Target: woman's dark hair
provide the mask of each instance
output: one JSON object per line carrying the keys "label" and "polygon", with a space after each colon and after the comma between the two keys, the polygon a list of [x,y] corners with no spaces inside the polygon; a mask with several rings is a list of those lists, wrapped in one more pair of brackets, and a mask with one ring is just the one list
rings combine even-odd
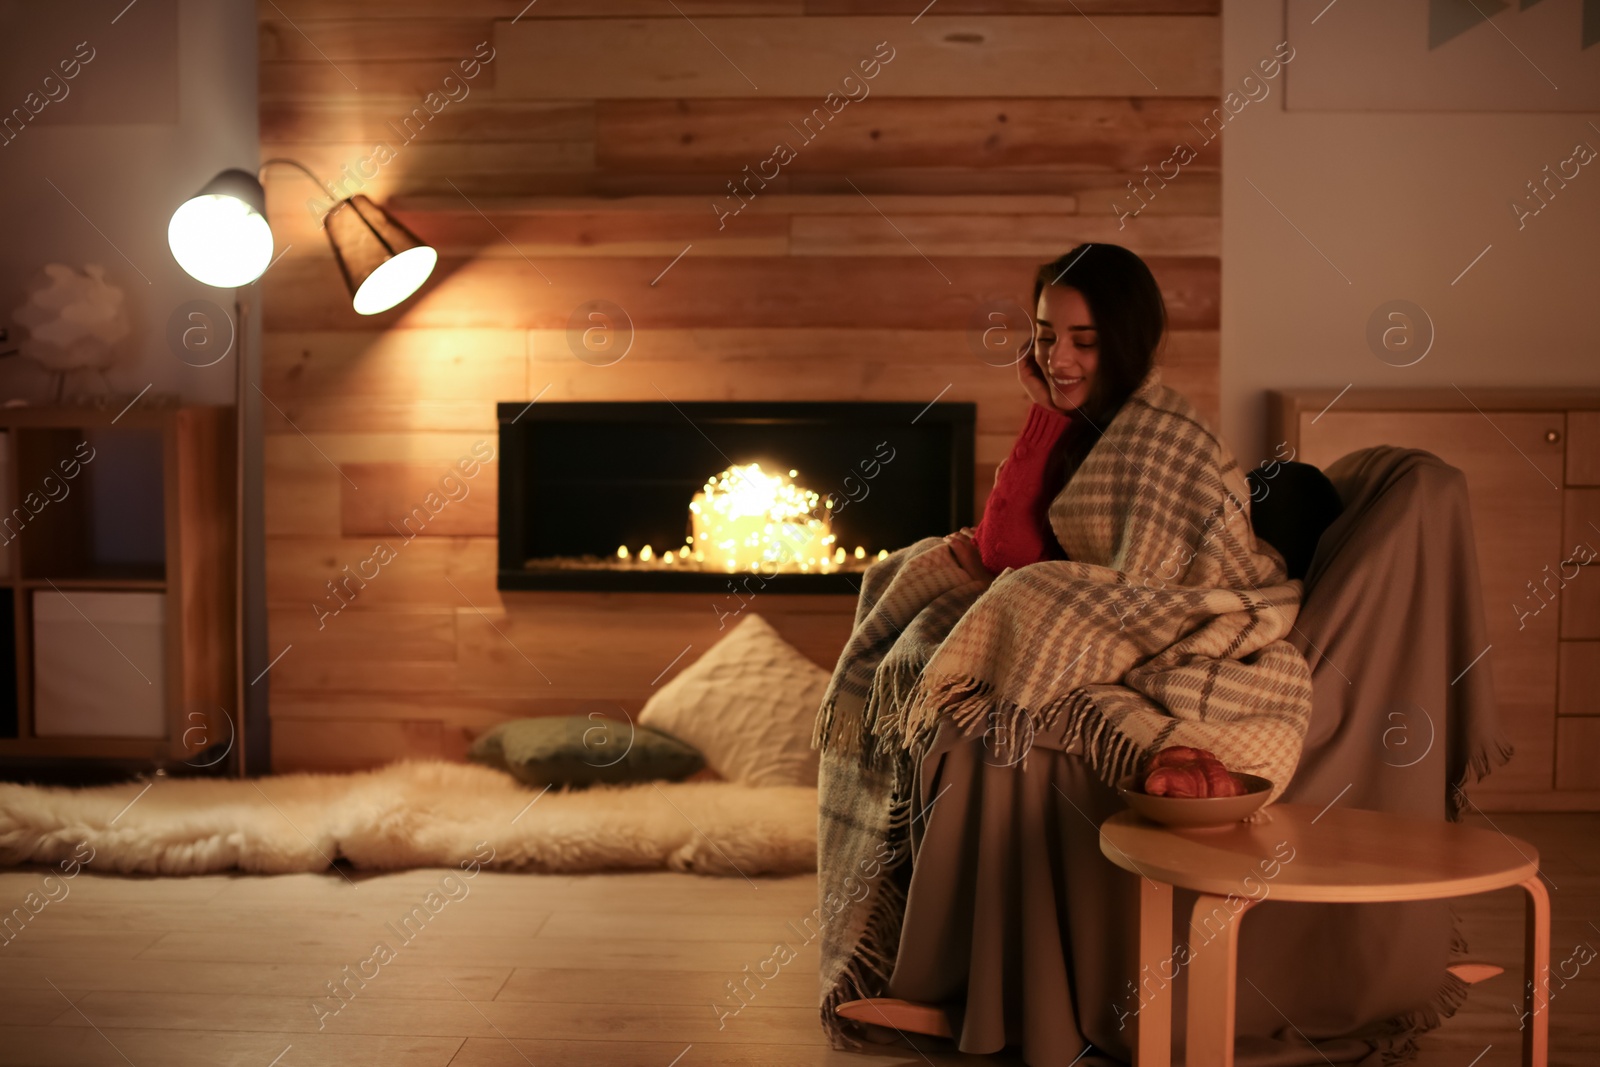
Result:
{"label": "woman's dark hair", "polygon": [[[1032,314],[1046,285],[1062,285],[1081,292],[1094,320],[1099,352],[1098,365],[1084,411],[1095,438],[1149,373],[1166,326],[1166,310],[1159,287],[1145,263],[1136,254],[1118,245],[1086,242],[1038,269],[1034,280]],[[1027,358],[1034,358],[1030,342]]]}

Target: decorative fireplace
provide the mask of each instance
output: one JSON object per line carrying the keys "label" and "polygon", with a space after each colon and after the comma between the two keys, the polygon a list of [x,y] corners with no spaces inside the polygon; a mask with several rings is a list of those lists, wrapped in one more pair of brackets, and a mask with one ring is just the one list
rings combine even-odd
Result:
{"label": "decorative fireplace", "polygon": [[852,592],[860,587],[860,573],[876,558],[925,536],[945,534],[972,521],[975,405],[967,403],[824,402],[501,402],[498,406],[500,450],[498,588],[505,590],[724,591],[731,576],[758,574],[763,589],[782,592]]}

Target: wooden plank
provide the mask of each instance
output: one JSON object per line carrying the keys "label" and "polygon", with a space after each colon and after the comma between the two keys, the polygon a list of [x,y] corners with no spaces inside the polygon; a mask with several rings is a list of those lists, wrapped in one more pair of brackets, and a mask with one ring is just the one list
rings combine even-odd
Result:
{"label": "wooden plank", "polygon": [[[429,403],[409,400],[408,368],[450,343],[449,330],[398,330],[378,334],[355,331],[266,335],[268,393],[277,409],[265,418],[274,533],[328,533],[340,491],[359,495],[367,480],[351,475],[352,464],[404,460],[443,476],[475,444],[495,447],[494,403],[542,396],[546,400],[660,400],[659,388],[675,399],[927,400],[948,384],[946,399],[978,401],[980,429],[1015,432],[1025,403],[1012,369],[984,364],[968,330],[722,329],[670,329],[639,331],[623,362],[611,367],[594,367],[575,358],[566,330],[530,330],[526,335],[530,360],[525,377],[519,368],[466,387],[479,393],[471,402],[436,397]],[[1210,420],[1217,415],[1219,338],[1215,331],[1174,331],[1157,360],[1166,370],[1166,382],[1189,397]],[[360,365],[360,373],[310,373],[320,359],[335,369],[361,354],[380,352]],[[276,353],[300,353],[291,357],[306,373],[290,374]],[[428,429],[461,430],[453,434],[423,433]]]}
{"label": "wooden plank", "polygon": [[[1564,421],[1574,417],[1568,412],[1600,411],[1600,390],[1581,387],[1566,389],[1492,388],[1459,390],[1434,388],[1386,389],[1357,387],[1349,390],[1340,402],[1340,408],[1352,406],[1369,411],[1464,411],[1489,413],[1510,412],[1545,412],[1549,416],[1540,431],[1537,448],[1541,455],[1560,455]],[[1336,386],[1331,388],[1312,388],[1281,390],[1276,393],[1291,405],[1293,410],[1314,415],[1327,406],[1342,390]],[[1558,473],[1563,467],[1558,458],[1547,470]]]}
{"label": "wooden plank", "polygon": [[366,463],[345,465],[351,481],[341,483],[341,535],[348,538],[374,536],[382,538],[400,536],[440,537],[461,536],[495,537],[497,533],[497,465],[472,463],[465,469],[477,471],[472,477],[453,467],[442,472],[434,465],[399,463]]}
{"label": "wooden plank", "polygon": [[260,109],[260,139],[266,143],[296,142],[301,143],[340,142],[367,145],[413,137],[430,142],[582,142],[594,139],[594,104],[581,101],[553,103],[493,100],[482,89],[448,105],[423,123],[413,109],[423,106],[421,99],[378,106],[347,89],[344,94],[325,99],[265,99]]}
{"label": "wooden plank", "polygon": [[[359,92],[361,100],[399,108],[402,112],[432,93],[444,93],[444,78],[461,74],[454,59],[345,59],[335,63],[318,58],[314,60],[274,60],[261,62],[259,68],[259,92],[262,100],[312,100],[344,97]],[[482,83],[480,90],[488,85],[504,62],[504,55],[497,55],[495,61],[474,81]]]}
{"label": "wooden plank", "polygon": [[264,461],[263,502],[264,533],[269,537],[296,535],[305,536],[336,537],[339,533],[341,476],[337,468],[316,457],[316,462],[275,463],[270,453]]}
{"label": "wooden plank", "polygon": [[[679,18],[678,14],[656,0],[539,0],[531,5],[527,0],[456,0],[448,6],[453,16],[492,19],[607,18],[623,16]],[[373,0],[275,0],[274,8],[286,18],[314,24],[316,20],[374,18],[376,7],[381,8],[381,17],[388,19],[426,18],[439,15],[440,0],[393,0],[376,5]],[[803,0],[673,0],[685,16],[797,15],[803,12]],[[1117,0],[1085,0],[1089,4],[1103,4]],[[1029,0],[1012,0],[1020,4]]]}
{"label": "wooden plank", "polygon": [[796,216],[791,223],[791,241],[794,255],[851,256],[913,255],[974,256],[985,255],[1034,256],[1046,261],[1083,242],[1118,243],[1142,256],[1219,256],[1221,220],[1216,218],[1171,216],[1150,218],[1131,225],[1110,216],[1037,215],[987,216],[885,214],[881,216],[857,214]]}
{"label": "wooden plank", "polygon": [[[794,96],[821,98],[829,92],[930,97],[1005,96],[1198,96],[1215,94],[1220,84],[1219,18],[1109,15],[1093,21],[1077,16],[934,16],[909,23],[902,17],[725,18],[705,30],[687,19],[549,20],[537,23],[495,23],[497,96],[527,99],[581,99]],[[842,85],[844,77],[866,71],[877,74],[870,82]],[[876,68],[858,66],[876,55],[890,64]],[[1139,71],[1160,71],[1159,86]]]}
{"label": "wooden plank", "polygon": [[[744,328],[662,328],[639,333],[625,358],[628,363],[727,362],[776,363],[851,363],[867,359],[876,364],[902,364],[928,368],[984,364],[973,329],[787,328],[748,327]],[[541,388],[556,365],[570,363],[574,358],[565,329],[531,329],[526,332],[530,382]],[[1171,330],[1166,334],[1164,354],[1169,362],[1184,366],[1215,365],[1218,358],[1218,336],[1215,331]],[[346,335],[332,333],[273,336],[336,339]],[[1028,288],[1019,285],[1017,303],[1026,308]],[[413,331],[397,330],[383,335],[391,339]]]}
{"label": "wooden plank", "polygon": [[[363,320],[375,326],[564,328],[575,309],[602,294],[626,310],[637,329],[707,326],[964,328],[990,294],[1013,292],[1028,284],[1038,264],[1037,257],[946,257],[931,264],[920,257],[697,257],[690,253],[672,266],[667,258],[548,258],[535,265],[518,258],[444,259],[419,295],[394,310]],[[349,329],[357,322],[332,257],[285,259],[263,278],[265,321],[268,330]],[[1157,257],[1147,261],[1163,291],[1173,329],[1215,329],[1218,324],[1219,262],[1215,257]]]}
{"label": "wooden plank", "polygon": [[[740,218],[752,218],[759,215],[854,214],[877,214],[879,210],[890,213],[979,215],[1048,214],[1074,214],[1079,207],[1076,195],[916,195],[880,194],[869,201],[854,192],[839,194],[765,194],[747,205]],[[473,206],[501,226],[512,224],[518,216],[535,216],[545,219],[567,215],[594,216],[612,213],[643,216],[672,215],[702,215],[708,213],[708,197],[692,195],[628,195],[610,198],[589,196],[513,197],[474,198]],[[462,211],[461,197],[454,195],[446,197],[400,195],[385,206],[399,216],[420,223],[436,213],[450,214]]]}
{"label": "wooden plank", "polygon": [[[392,537],[382,542],[394,549],[395,559],[381,566],[380,577],[356,588],[356,606],[326,624],[329,630],[363,614],[365,608],[451,608],[476,604],[487,609],[495,603],[495,540],[488,538],[417,538],[409,542]],[[281,607],[292,614],[285,641],[306,622],[314,627],[319,616],[314,606],[329,610],[336,606],[326,583],[341,579],[346,565],[353,570],[373,556],[377,538],[319,539],[297,538],[271,538],[267,545],[266,590],[274,627]]]}
{"label": "wooden plank", "polygon": [[[1182,15],[1220,15],[1221,0],[940,0],[938,10],[944,14],[1126,15],[1153,14]],[[804,0],[805,14],[812,15],[889,15],[916,16],[927,7],[927,0]]]}
{"label": "wooden plank", "polygon": [[[638,711],[657,687],[685,669],[727,632],[726,607],[715,593],[676,598],[647,612],[621,614],[603,607],[574,606],[562,612],[525,610],[518,602],[520,594],[504,594],[505,613],[484,616],[465,608],[458,614],[458,660],[462,681],[474,691],[504,693],[534,692],[547,697],[591,697],[616,701],[631,713]],[[831,670],[850,633],[854,609],[853,597],[834,598],[834,613],[783,614],[772,598],[757,595],[749,610],[762,615],[788,641],[824,670]]]}
{"label": "wooden plank", "polygon": [[491,419],[488,437],[481,429],[446,432],[427,432],[402,429],[390,432],[319,432],[314,438],[295,432],[281,422],[264,437],[264,448],[268,461],[287,471],[313,469],[317,464],[337,466],[344,464],[380,462],[413,462],[433,464],[441,475],[475,447],[497,447]]}
{"label": "wooden plank", "polygon": [[[695,199],[697,211],[683,212],[502,213],[484,210],[479,203],[457,196],[451,208],[426,212],[396,211],[394,215],[445,256],[465,258],[489,256],[529,258],[537,262],[552,256],[660,256],[667,262],[692,242],[699,255],[786,255],[789,250],[789,220],[771,213],[740,220],[740,225],[721,225],[709,199]],[[281,248],[292,242],[296,255],[325,256],[329,253],[317,222],[305,211],[288,211],[285,226],[273,226]]]}
{"label": "wooden plank", "polygon": [[[460,60],[477,59],[481,77],[482,59],[493,54],[488,43],[492,35],[492,19],[462,13],[454,5],[443,9],[456,17],[400,18],[368,12],[364,18],[332,18],[324,14],[304,24],[284,19],[272,6],[263,6],[258,27],[259,57],[263,63],[283,60],[337,63],[343,60],[442,60],[452,64]],[[477,79],[467,81],[469,89]]]}
{"label": "wooden plank", "polygon": [[274,773],[292,773],[298,771],[336,772],[369,768],[404,759],[440,759],[440,727],[436,721],[407,721],[392,723],[322,719],[310,721],[282,717],[274,714],[271,729],[272,765]]}
{"label": "wooden plank", "polygon": [[[275,604],[272,619],[273,640],[297,646],[274,669],[275,684],[288,684],[290,660],[302,662],[316,655],[333,661],[454,662],[456,652],[455,606],[422,606],[411,608],[373,607],[365,600],[360,580],[339,581],[339,595],[353,599],[341,609],[341,600],[324,588],[314,607],[309,602],[296,611],[294,605]],[[325,615],[316,608],[328,609]]]}
{"label": "wooden plank", "polygon": [[[523,396],[526,391],[525,336],[520,330],[484,329],[390,330],[386,331],[348,329],[332,332],[284,333],[269,329],[263,336],[262,390],[279,410],[267,410],[263,421],[267,434],[296,433],[294,425],[307,432],[376,429],[403,431],[474,431],[478,435],[466,441],[436,437],[427,439],[440,446],[424,457],[447,465],[466,452],[474,441],[485,438],[494,446],[495,400]],[[354,421],[340,421],[340,412]],[[371,460],[390,458],[372,454]]]}
{"label": "wooden plank", "polygon": [[[847,174],[796,171],[782,173],[764,194],[872,196],[906,195],[927,196],[1080,196],[1080,213],[1113,213],[1111,204],[1128,196],[1124,177],[1103,171],[1079,171],[1063,166],[1028,168],[919,167],[877,168]],[[493,198],[585,197],[603,199],[633,196],[673,195],[715,199],[727,194],[726,182],[733,176],[723,173],[594,171],[498,173],[479,176],[462,172],[452,177],[457,189],[398,191],[395,197],[469,195],[475,204]],[[1220,184],[1216,173],[1185,173],[1182,180],[1171,184],[1144,210],[1144,214],[1220,214]],[[299,188],[285,194],[299,199],[312,190],[300,178]],[[275,182],[287,181],[287,177],[268,176]]]}
{"label": "wooden plank", "polygon": [[[320,176],[329,190],[328,199],[360,192],[380,201],[398,191],[452,193],[449,180],[466,173],[481,175],[519,175],[529,171],[582,172],[593,168],[592,145],[586,141],[477,142],[458,144],[420,139],[408,143],[397,137],[382,149],[371,142],[328,143],[264,142],[261,149],[263,157],[286,157],[299,160]],[[316,196],[315,189],[301,176],[273,171],[268,190],[296,205]],[[284,206],[270,202],[269,212],[275,220]],[[442,113],[435,122],[445,122],[448,113]]]}
{"label": "wooden plank", "polygon": [[[1027,97],[895,98],[872,99],[832,115],[818,95],[809,97],[684,100],[602,100],[595,105],[596,163],[604,169],[711,172],[738,183],[748,175],[906,167],[1069,167],[1082,171],[1155,171],[1180,142],[1194,145],[1198,157],[1177,171],[1179,178],[1220,169],[1220,152],[1200,152],[1202,139],[1193,127],[1219,104],[1215,97],[1139,98],[1094,96],[1065,100]],[[768,162],[778,144],[787,145],[795,157],[781,164]]]}
{"label": "wooden plank", "polygon": [[[187,407],[175,413],[165,457],[163,491],[168,497],[168,596],[166,606],[169,695],[168,735],[173,756],[192,759],[207,745],[233,741],[239,724],[228,718],[227,709],[236,703],[236,569],[236,433],[232,408]],[[227,750],[219,746],[204,762],[224,759]]]}

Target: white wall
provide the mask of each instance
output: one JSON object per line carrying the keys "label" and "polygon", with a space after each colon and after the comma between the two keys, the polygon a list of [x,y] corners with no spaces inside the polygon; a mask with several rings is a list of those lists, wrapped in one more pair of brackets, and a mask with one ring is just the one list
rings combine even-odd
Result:
{"label": "white wall", "polygon": [[[1587,167],[1520,231],[1509,204],[1545,166],[1566,159],[1580,139],[1600,149],[1597,113],[1284,112],[1284,93],[1275,91],[1271,103],[1246,107],[1222,133],[1223,218],[1221,319],[1223,432],[1243,463],[1265,456],[1265,390],[1284,387],[1451,387],[1600,386],[1600,162]],[[1223,0],[1223,83],[1233,86],[1285,38],[1283,5],[1277,0]],[[1366,342],[1367,320],[1375,308],[1391,299],[1410,299],[1430,313],[1437,334],[1431,352],[1415,366],[1399,368],[1378,360]],[[1365,0],[1341,0],[1322,14],[1322,24],[1355,12]],[[1454,286],[1450,283],[1490,244],[1492,249]],[[1600,62],[1600,45],[1587,50],[1584,62]],[[1321,10],[1328,0],[1289,0]],[[1284,74],[1310,59],[1297,52]],[[1526,62],[1507,46],[1504,63]],[[1384,0],[1422,9],[1425,0]],[[1495,34],[1493,26],[1468,32]]]}
{"label": "white wall", "polygon": [[[130,300],[134,332],[123,344],[122,360],[107,376],[114,391],[131,395],[150,384],[152,393],[175,393],[193,402],[232,403],[235,366],[232,357],[202,370],[176,357],[167,339],[168,318],[184,302],[204,298],[231,312],[234,293],[206,287],[185,276],[166,249],[165,228],[172,209],[220,169],[233,165],[253,169],[258,159],[256,9],[252,0],[106,0],[52,4],[5,2],[0,7],[0,113],[8,114],[84,41],[95,56],[68,85],[68,92],[0,149],[0,326],[12,327],[10,349],[19,335],[10,319],[30,278],[47,262],[102,265]],[[23,358],[0,360],[0,398],[49,399],[52,379]]]}

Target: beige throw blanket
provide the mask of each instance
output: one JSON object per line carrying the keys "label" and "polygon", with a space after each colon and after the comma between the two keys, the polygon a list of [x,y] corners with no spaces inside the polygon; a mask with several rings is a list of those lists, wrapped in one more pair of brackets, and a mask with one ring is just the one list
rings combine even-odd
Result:
{"label": "beige throw blanket", "polygon": [[1299,605],[1301,583],[1286,581],[1282,558],[1252,537],[1244,472],[1183,399],[1152,374],[1128,400],[1049,509],[1051,526],[1068,558],[1006,571],[986,587],[964,575],[940,540],[932,537],[898,551],[866,572],[853,631],[820,709],[815,740],[823,749],[819,801],[819,887],[823,903],[822,1017],[836,1045],[852,1043],[832,1009],[847,1000],[881,995],[894,961],[908,877],[911,773],[944,717],[994,741],[994,759],[1015,762],[1041,731],[1070,739],[1108,785],[1137,770],[1146,755],[1175,743],[1209,749],[1232,769],[1272,779],[1276,798],[1295,771],[1311,710],[1310,671],[1288,641]]}

